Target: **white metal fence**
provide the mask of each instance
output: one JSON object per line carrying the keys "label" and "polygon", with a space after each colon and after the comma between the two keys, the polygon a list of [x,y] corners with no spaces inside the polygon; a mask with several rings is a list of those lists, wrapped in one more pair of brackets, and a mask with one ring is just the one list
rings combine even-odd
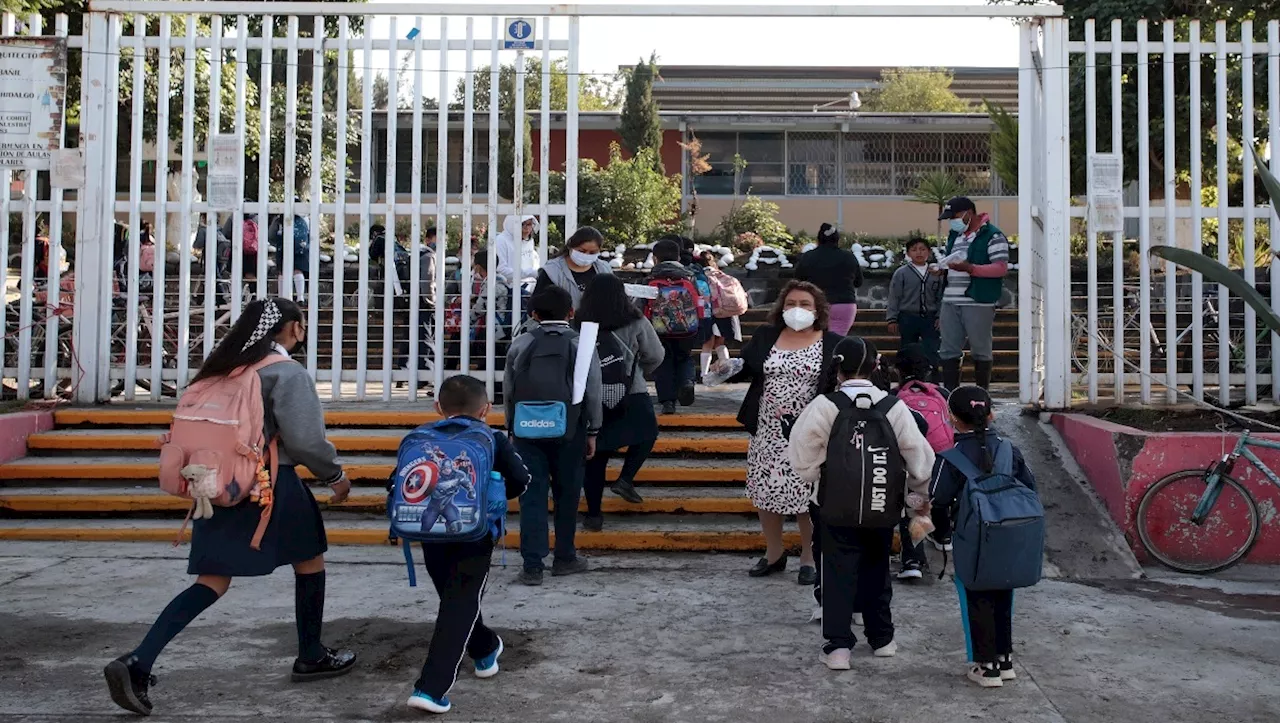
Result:
{"label": "white metal fence", "polygon": [[[1249,148],[1273,148],[1271,130],[1280,125],[1280,23],[1224,22],[1203,28],[1198,21],[1098,25],[1088,20],[1072,28],[1080,36],[1068,44],[1072,76],[1083,82],[1086,153],[1118,152],[1132,184],[1122,211],[1129,233],[1099,233],[1089,212],[1095,201],[1092,190],[1075,189],[1088,203],[1070,208],[1087,258],[1073,273],[1071,367],[1076,400],[1128,402],[1179,401],[1178,389],[1200,400],[1256,403],[1261,395],[1280,401],[1280,388],[1273,384],[1274,337],[1257,326],[1254,312],[1222,288],[1170,263],[1152,263],[1148,251],[1152,245],[1166,244],[1201,250],[1236,269],[1248,283],[1256,284],[1258,269],[1265,270],[1273,307],[1280,307],[1275,249],[1280,238],[1280,225],[1256,192],[1254,163]],[[1205,152],[1214,150],[1216,157],[1205,162]]]}

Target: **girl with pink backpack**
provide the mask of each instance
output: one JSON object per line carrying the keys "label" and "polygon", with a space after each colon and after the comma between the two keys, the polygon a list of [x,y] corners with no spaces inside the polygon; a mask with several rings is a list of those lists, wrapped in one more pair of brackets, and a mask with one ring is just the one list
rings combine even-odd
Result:
{"label": "girl with pink backpack", "polygon": [[345,675],[357,661],[355,652],[328,648],[321,644],[327,542],[319,506],[294,469],[300,463],[333,492],[329,504],[345,501],[351,489],[333,445],[326,438],[321,403],[306,369],[288,358],[291,351],[306,340],[306,328],[301,310],[292,300],[268,299],[249,303],[235,325],[204,363],[179,402],[171,431],[162,438],[160,483],[163,490],[193,501],[193,522],[188,571],[197,580],[168,604],[136,649],[110,662],[103,670],[112,700],[124,709],[146,716],[153,711],[148,689],[156,683],[150,670],[163,648],[190,623],[226,593],[233,577],[266,576],[284,564],[294,567],[298,655],[292,667],[292,681],[303,682]]}
{"label": "girl with pink backpack", "polygon": [[[935,454],[954,447],[955,431],[951,424],[947,403],[951,392],[947,388],[929,382],[936,370],[923,344],[910,344],[899,350],[895,358],[894,365],[901,380],[895,395],[912,410],[928,429],[922,429]],[[912,545],[908,529],[908,521],[905,516],[900,526],[900,538],[902,542],[902,565],[897,577],[903,580],[922,579],[928,564],[923,542]],[[932,514],[935,530],[926,539],[939,550],[950,551],[949,524],[946,511],[934,508]]]}

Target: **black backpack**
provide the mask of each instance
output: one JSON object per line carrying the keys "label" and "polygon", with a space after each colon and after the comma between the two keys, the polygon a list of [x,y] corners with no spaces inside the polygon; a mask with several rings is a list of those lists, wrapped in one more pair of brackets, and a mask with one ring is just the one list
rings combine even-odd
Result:
{"label": "black backpack", "polygon": [[540,326],[527,333],[533,338],[529,349],[520,359],[519,365],[513,369],[512,392],[515,414],[507,426],[512,435],[519,438],[552,441],[570,438],[576,433],[581,405],[572,403],[575,355],[573,345],[578,334],[566,325]]}
{"label": "black backpack", "polygon": [[597,351],[601,366],[602,400],[604,407],[608,409],[615,409],[627,394],[635,372],[635,354],[626,348],[613,332],[602,332],[597,339]]}
{"label": "black backpack", "polygon": [[894,431],[887,418],[888,411],[901,400],[889,395],[876,404],[870,404],[870,396],[863,395],[851,400],[845,393],[838,391],[825,396],[840,410],[831,430],[818,498],[823,522],[837,527],[892,528],[900,522],[905,500],[906,471]]}

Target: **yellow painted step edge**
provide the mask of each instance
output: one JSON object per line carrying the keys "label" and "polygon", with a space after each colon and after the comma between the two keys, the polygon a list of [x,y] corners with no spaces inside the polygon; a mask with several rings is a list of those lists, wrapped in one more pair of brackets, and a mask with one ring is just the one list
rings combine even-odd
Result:
{"label": "yellow painted step edge", "polygon": [[[191,503],[181,498],[156,494],[68,495],[56,494],[36,495],[0,495],[0,510],[16,513],[109,514],[123,514],[135,512],[183,512],[189,508]],[[750,501],[745,497],[680,498],[651,498],[640,504],[632,504],[615,497],[606,497],[603,501],[603,511],[611,513],[662,514],[746,514],[756,512]],[[322,507],[347,511],[371,511],[381,513],[385,511],[385,495],[356,494],[340,505],[324,504],[325,493],[320,493],[319,497]],[[519,500],[509,500],[509,507],[512,512],[519,512]],[[580,503],[579,511],[586,512],[585,500]]]}
{"label": "yellow painted step edge", "polygon": [[[100,408],[59,409],[55,414],[55,423],[60,426],[90,424],[111,425],[168,425],[172,420],[172,409],[139,410]],[[325,423],[330,426],[398,426],[409,427],[440,420],[440,415],[425,410],[383,410],[377,411],[349,410],[331,410],[325,412]],[[666,428],[741,428],[733,414],[682,413],[675,415],[664,415],[659,418],[659,425]],[[500,426],[505,423],[505,414],[498,412],[490,413],[487,420],[491,425]]]}
{"label": "yellow painted step edge", "polygon": [[[606,531],[600,532],[577,532],[574,542],[579,549],[613,551],[717,551],[751,552],[763,550],[762,536],[757,532],[636,531]],[[0,529],[0,541],[155,542],[174,542],[180,529],[176,525],[171,528],[37,527]],[[346,529],[333,525],[326,528],[327,539],[332,544],[355,545],[375,545],[390,544],[386,533],[378,530]],[[799,548],[799,533],[784,533],[784,543],[793,551]],[[508,548],[517,549],[519,545],[519,533],[507,533],[504,542]],[[190,529],[182,539],[190,540]]]}
{"label": "yellow painted step edge", "polygon": [[[20,480],[147,479],[158,477],[158,463],[71,463],[37,464],[18,461],[0,465],[0,480]],[[706,467],[670,467],[653,466],[642,468],[635,481],[671,483],[705,482],[720,483],[746,482],[746,467],[734,466],[718,468]],[[357,481],[386,480],[393,471],[394,464],[349,464],[344,467],[350,478]],[[304,479],[315,479],[306,467],[298,467],[298,473]]]}

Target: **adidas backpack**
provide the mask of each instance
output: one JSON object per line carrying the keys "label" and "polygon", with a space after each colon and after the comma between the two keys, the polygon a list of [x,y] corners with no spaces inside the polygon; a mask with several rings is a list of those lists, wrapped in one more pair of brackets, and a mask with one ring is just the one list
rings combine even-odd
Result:
{"label": "adidas backpack", "polygon": [[874,405],[869,395],[860,395],[854,400],[840,390],[826,396],[839,410],[831,431],[817,499],[823,523],[841,527],[876,528],[894,528],[901,520],[905,499],[906,471],[895,433],[886,415],[899,400],[889,395]]}
{"label": "adidas backpack", "polygon": [[615,409],[628,393],[635,371],[635,354],[626,348],[613,332],[603,332],[597,338],[597,353],[600,360],[602,391],[602,403],[606,409]]}
{"label": "adidas backpack", "polygon": [[731,275],[717,269],[708,268],[706,275],[711,289],[714,313],[717,318],[728,318],[740,316],[748,310],[749,304],[745,290],[739,280]]}
{"label": "adidas backpack", "polygon": [[651,322],[658,336],[670,339],[679,339],[697,336],[700,330],[699,322],[702,312],[697,289],[692,279],[656,278],[648,281],[648,286],[653,287],[657,290],[657,297],[647,301],[644,314]]}
{"label": "adidas backpack", "polygon": [[927,424],[926,438],[934,452],[938,453],[954,447],[954,430],[950,422],[946,399],[936,385],[918,380],[912,380],[903,384],[897,392],[897,397],[907,405],[909,409],[921,416]]}
{"label": "adidas backpack", "polygon": [[976,590],[1004,590],[1033,586],[1041,579],[1045,538],[1044,510],[1037,493],[1013,476],[1013,446],[1006,440],[1001,440],[996,448],[992,472],[983,472],[956,447],[939,455],[959,470],[967,480],[960,497],[953,536],[955,575],[966,588]]}
{"label": "adidas backpack", "polygon": [[[238,368],[224,376],[203,379],[191,385],[182,395],[174,412],[170,431],[160,438],[159,483],[162,490],[172,495],[194,500],[193,507],[179,534],[179,540],[190,519],[212,517],[214,507],[232,507],[247,499],[257,486],[259,471],[265,463],[269,465],[270,483],[274,485],[277,475],[277,438],[266,444],[264,429],[265,416],[258,370],[277,363],[293,363],[288,357],[272,354],[255,364]],[[269,501],[263,508],[261,519],[251,541],[251,548],[258,550],[273,507]]]}
{"label": "adidas backpack", "polygon": [[528,349],[520,358],[517,367],[512,370],[511,398],[514,403],[513,419],[508,421],[508,429],[515,438],[534,440],[558,440],[574,434],[577,428],[581,404],[573,404],[573,378],[575,358],[573,342],[579,335],[566,325],[540,325],[527,332],[533,339]]}
{"label": "adidas backpack", "polygon": [[463,417],[455,417],[419,427],[408,434],[399,445],[396,467],[388,486],[387,512],[390,520],[390,537],[402,541],[411,586],[417,586],[410,543],[478,542],[488,537],[496,541],[504,534],[507,503],[504,481],[492,469],[496,446],[492,430],[485,422]]}

